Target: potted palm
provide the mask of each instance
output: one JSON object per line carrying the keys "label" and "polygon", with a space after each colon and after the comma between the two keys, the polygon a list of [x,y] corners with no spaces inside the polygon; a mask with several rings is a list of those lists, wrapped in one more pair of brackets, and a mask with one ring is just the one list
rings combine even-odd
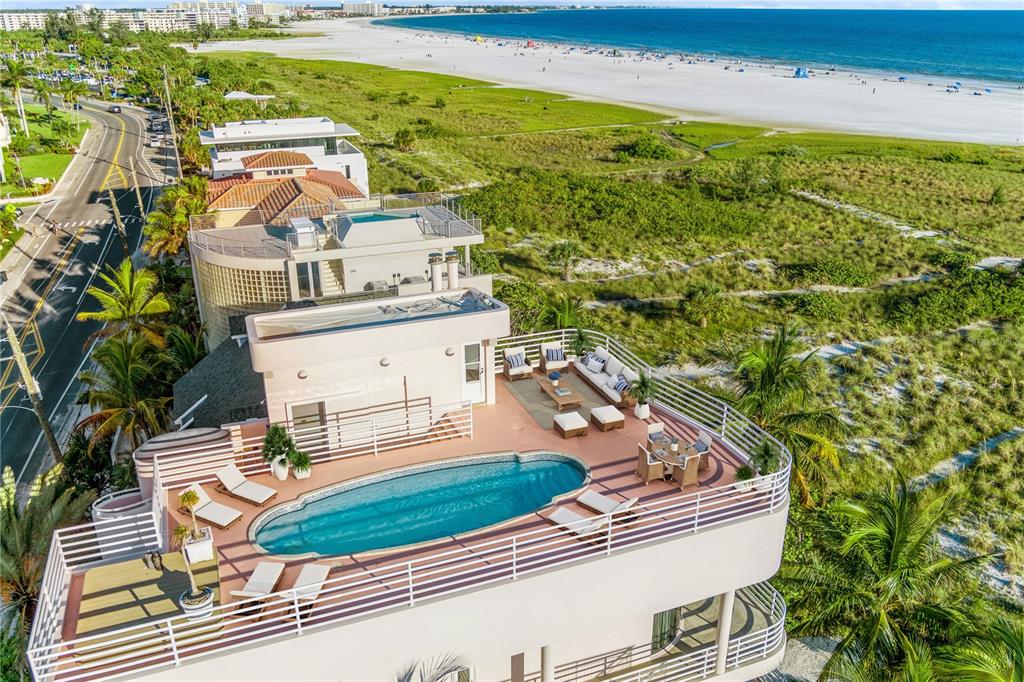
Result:
{"label": "potted palm", "polygon": [[753,484],[753,480],[756,475],[753,469],[749,466],[743,465],[736,470],[735,477],[735,484],[738,491],[746,491],[750,490]]}
{"label": "potted palm", "polygon": [[199,497],[195,490],[187,489],[180,494],[178,500],[180,508],[188,509],[192,520],[192,526],[189,536],[182,541],[182,549],[188,563],[196,563],[213,559],[213,545],[212,530],[208,527],[198,528],[194,510],[199,501]]}
{"label": "potted palm", "polygon": [[649,402],[653,397],[655,389],[655,383],[652,377],[643,372],[641,372],[636,380],[632,382],[629,388],[629,394],[637,401],[633,411],[637,419],[647,419],[650,415],[650,409]]}
{"label": "potted palm", "polygon": [[299,480],[308,479],[311,474],[311,459],[307,453],[293,448],[288,457],[288,461],[291,466],[295,478]]}
{"label": "potted palm", "polygon": [[192,535],[192,530],[183,524],[177,526],[173,532],[173,538],[175,543],[180,549],[184,562],[184,567],[189,579],[190,589],[182,593],[178,599],[179,605],[189,619],[198,619],[207,616],[212,612],[214,591],[209,587],[198,588],[191,567],[185,548],[188,540]]}
{"label": "potted palm", "polygon": [[282,425],[271,425],[263,441],[262,453],[264,460],[269,463],[273,475],[280,481],[284,481],[288,478],[289,457],[295,449],[295,444]]}
{"label": "potted palm", "polygon": [[779,454],[776,449],[770,442],[766,440],[757,447],[751,457],[751,463],[756,470],[759,476],[754,482],[753,486],[759,490],[766,490],[771,488],[772,482],[770,479],[764,478],[778,470]]}
{"label": "potted palm", "polygon": [[575,331],[575,336],[571,342],[570,347],[574,355],[573,359],[574,361],[583,356],[590,346],[590,341],[586,333],[581,329],[577,328]]}

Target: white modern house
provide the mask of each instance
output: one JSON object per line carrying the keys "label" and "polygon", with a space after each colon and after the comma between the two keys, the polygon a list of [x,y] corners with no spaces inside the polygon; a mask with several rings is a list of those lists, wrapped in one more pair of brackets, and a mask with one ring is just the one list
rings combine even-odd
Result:
{"label": "white modern house", "polygon": [[[216,213],[194,218],[189,244],[200,311],[211,350],[230,335],[232,317],[273,310],[291,304],[343,297],[373,298],[421,293],[463,277],[463,285],[491,292],[490,275],[473,275],[469,247],[484,243],[480,220],[462,210],[452,197],[439,194],[330,199],[326,205],[297,201],[292,211],[279,202],[272,216],[267,210],[252,210],[253,202],[226,203],[227,193],[210,202]],[[286,188],[281,188],[258,206],[275,202]]]}
{"label": "white modern house", "polygon": [[328,117],[304,117],[306,118],[255,120],[231,122],[200,132],[200,143],[209,148],[213,178],[217,179],[247,172],[242,160],[256,152],[275,150],[287,150],[304,154],[312,160],[314,167],[322,170],[340,172],[366,195],[370,194],[366,161],[362,152],[347,140],[360,134],[346,124],[337,124]]}
{"label": "white modern house", "polygon": [[[454,681],[569,682],[588,680],[750,680],[774,670],[785,652],[785,602],[767,582],[779,568],[788,512],[791,457],[784,447],[731,407],[644,362],[616,339],[595,331],[558,330],[511,338],[506,304],[437,268],[427,290],[370,301],[314,302],[306,307],[250,315],[241,344],[262,380],[267,417],[159,435],[134,453],[140,486],[96,501],[92,523],[56,532],[28,650],[35,680],[145,679],[160,680],[390,680],[411,663],[454,653],[461,660]],[[613,406],[595,382],[617,380],[629,371],[657,379],[649,414]],[[308,470],[263,460],[263,440],[271,425],[282,427],[312,462]],[[192,524],[178,497],[187,488],[197,492],[199,533],[178,553],[169,540],[173,527]],[[766,441],[778,457],[750,481],[736,473]],[[202,591],[188,604],[178,598],[190,591],[185,560]],[[143,561],[147,551],[159,555],[159,565]]]}

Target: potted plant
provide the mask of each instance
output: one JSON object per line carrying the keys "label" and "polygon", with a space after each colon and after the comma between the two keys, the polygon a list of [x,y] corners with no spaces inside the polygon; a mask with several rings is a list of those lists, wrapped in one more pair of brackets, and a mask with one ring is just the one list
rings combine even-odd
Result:
{"label": "potted plant", "polygon": [[309,479],[311,472],[311,459],[308,454],[295,448],[289,455],[288,460],[291,466],[295,478],[299,480]]}
{"label": "potted plant", "polygon": [[655,384],[653,378],[642,371],[636,380],[632,382],[628,390],[630,395],[636,400],[636,404],[634,408],[634,413],[637,419],[647,419],[650,415],[650,410],[649,403],[655,391]]}
{"label": "potted plant", "polygon": [[212,606],[214,593],[212,589],[208,587],[198,588],[185,549],[187,541],[192,535],[192,530],[184,525],[179,525],[174,529],[173,536],[174,541],[179,548],[183,556],[185,570],[189,578],[190,588],[179,596],[178,603],[189,619],[199,619],[209,615],[212,611]]}
{"label": "potted plant", "polygon": [[196,563],[213,559],[213,542],[212,531],[209,527],[199,528],[194,513],[194,507],[199,503],[199,496],[194,490],[188,489],[180,494],[178,500],[180,508],[188,509],[192,520],[192,528],[189,536],[182,541],[182,550],[186,556],[187,563]]}
{"label": "potted plant", "polygon": [[557,370],[552,370],[548,375],[548,377],[551,382],[552,386],[557,387],[559,379],[560,379],[561,375]]}
{"label": "potted plant", "polygon": [[753,466],[757,470],[759,477],[755,480],[754,485],[757,489],[762,490],[770,489],[772,485],[772,480],[764,478],[777,470],[779,462],[779,454],[775,447],[767,440],[757,447],[751,457],[751,462]]}
{"label": "potted plant", "polygon": [[744,465],[737,469],[735,474],[736,488],[740,491],[748,491],[752,487],[754,479],[756,475],[753,469],[750,466]]}
{"label": "potted plant", "polygon": [[584,331],[578,328],[575,331],[575,336],[570,344],[570,347],[574,355],[572,359],[575,360],[583,356],[587,351],[590,346],[590,340]]}
{"label": "potted plant", "polygon": [[295,444],[283,426],[274,424],[269,428],[263,442],[262,454],[265,461],[269,463],[273,475],[280,481],[284,481],[288,478],[289,458],[290,454],[295,450]]}

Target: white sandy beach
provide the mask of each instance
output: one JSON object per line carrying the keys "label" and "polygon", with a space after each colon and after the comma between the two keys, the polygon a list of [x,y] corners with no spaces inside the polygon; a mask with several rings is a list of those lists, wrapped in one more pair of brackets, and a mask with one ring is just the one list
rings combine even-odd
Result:
{"label": "white sandy beach", "polygon": [[901,83],[893,76],[819,71],[807,79],[793,79],[791,69],[722,59],[689,63],[676,57],[661,59],[628,53],[621,57],[560,45],[539,43],[528,49],[523,42],[488,39],[481,44],[461,36],[438,34],[374,25],[362,18],[299,23],[295,31],[323,33],[319,37],[221,42],[201,46],[200,51],[233,50],[269,52],[283,57],[351,61],[464,76],[515,86],[561,93],[584,99],[619,102],[653,109],[687,119],[763,124],[786,129],[817,129],[943,140],[1015,145],[1024,144],[1024,92],[1006,84],[984,94],[985,84],[965,81],[959,93],[946,92],[947,80],[920,77]]}

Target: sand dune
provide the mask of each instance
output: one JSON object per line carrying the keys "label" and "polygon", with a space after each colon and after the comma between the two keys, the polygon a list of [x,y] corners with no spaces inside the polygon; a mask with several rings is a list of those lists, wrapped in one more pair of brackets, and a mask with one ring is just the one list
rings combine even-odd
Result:
{"label": "sand dune", "polygon": [[691,64],[675,59],[658,60],[631,54],[616,58],[546,43],[528,49],[519,41],[500,46],[492,39],[480,44],[462,37],[378,26],[359,19],[303,22],[295,30],[321,32],[324,36],[277,40],[227,41],[200,46],[202,51],[225,50],[265,51],[284,57],[352,61],[465,76],[506,84],[562,93],[585,99],[634,104],[690,119],[763,124],[789,129],[818,129],[931,139],[1015,145],[1024,144],[1024,92],[1007,84],[981,96],[971,96],[972,90],[982,92],[985,84],[965,82],[960,94],[947,94],[944,79],[913,78],[904,83],[878,74],[817,73],[808,79],[792,79],[790,69],[720,59]]}

